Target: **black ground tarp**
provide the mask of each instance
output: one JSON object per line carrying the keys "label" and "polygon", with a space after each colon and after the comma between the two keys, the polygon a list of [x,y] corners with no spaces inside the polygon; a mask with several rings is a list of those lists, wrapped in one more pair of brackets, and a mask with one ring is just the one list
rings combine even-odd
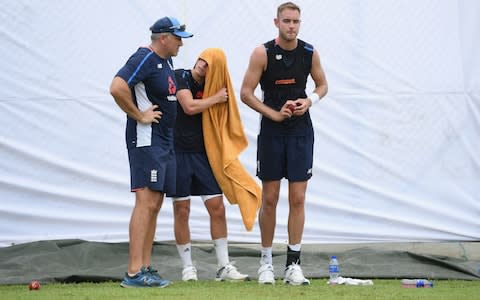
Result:
{"label": "black ground tarp", "polygon": [[[412,243],[309,245],[302,245],[302,268],[307,278],[326,278],[329,257],[334,254],[338,257],[341,268],[341,276],[346,277],[366,279],[387,278],[415,278],[480,280],[480,242],[451,242],[447,243]],[[78,240],[58,240],[56,241],[42,241],[11,246],[0,249],[0,284],[23,284],[35,279],[44,282],[85,282],[120,281],[127,269],[128,251],[128,243],[107,243]],[[181,279],[182,266],[174,242],[155,243],[153,253],[153,264],[165,278],[176,281]],[[252,279],[257,279],[257,269],[259,265],[259,244],[229,244],[231,262],[235,261],[240,271],[249,274]],[[192,257],[197,268],[200,281],[214,279],[216,270],[216,259],[213,245],[208,242],[193,242]],[[283,275],[286,255],[285,246],[276,244],[273,249],[275,273],[280,279]]]}

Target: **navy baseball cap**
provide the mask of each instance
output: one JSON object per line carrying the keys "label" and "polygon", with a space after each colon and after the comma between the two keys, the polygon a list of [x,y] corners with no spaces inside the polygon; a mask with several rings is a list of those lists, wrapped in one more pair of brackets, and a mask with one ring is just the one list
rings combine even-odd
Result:
{"label": "navy baseball cap", "polygon": [[154,33],[171,33],[176,36],[182,38],[189,38],[193,36],[194,35],[190,33],[185,31],[186,27],[185,25],[181,25],[179,21],[176,18],[172,17],[163,17],[155,22],[150,28],[153,34]]}

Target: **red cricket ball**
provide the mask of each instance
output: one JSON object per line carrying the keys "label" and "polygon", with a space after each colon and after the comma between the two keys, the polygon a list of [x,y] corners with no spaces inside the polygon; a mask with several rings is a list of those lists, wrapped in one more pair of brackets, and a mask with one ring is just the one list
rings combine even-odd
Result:
{"label": "red cricket ball", "polygon": [[39,290],[41,286],[39,281],[35,280],[34,280],[30,282],[29,286],[29,290]]}
{"label": "red cricket ball", "polygon": [[295,105],[291,104],[290,104],[286,106],[288,107],[287,108],[293,113],[295,110]]}

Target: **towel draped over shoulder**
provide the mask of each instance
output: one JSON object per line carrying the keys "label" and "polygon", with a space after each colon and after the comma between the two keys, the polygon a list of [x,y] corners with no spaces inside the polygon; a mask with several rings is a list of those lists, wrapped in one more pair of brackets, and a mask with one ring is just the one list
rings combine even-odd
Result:
{"label": "towel draped over shoulder", "polygon": [[202,123],[206,152],[215,177],[230,204],[238,204],[244,225],[248,232],[252,230],[261,201],[261,188],[239,161],[238,156],[248,145],[241,120],[224,52],[218,48],[208,48],[201,53],[199,57],[208,63],[208,68],[206,75],[203,96],[205,98],[212,96],[224,87],[228,90],[228,101],[214,105],[202,113]]}

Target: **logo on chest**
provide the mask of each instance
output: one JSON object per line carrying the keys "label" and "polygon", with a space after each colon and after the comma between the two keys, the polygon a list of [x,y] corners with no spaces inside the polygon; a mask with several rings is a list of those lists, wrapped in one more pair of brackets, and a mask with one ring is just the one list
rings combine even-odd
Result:
{"label": "logo on chest", "polygon": [[296,82],[295,78],[291,78],[289,79],[280,79],[275,81],[275,84],[278,85],[286,85],[295,84]]}
{"label": "logo on chest", "polygon": [[175,94],[176,92],[176,86],[175,82],[170,75],[169,77],[168,75],[168,90],[170,94]]}

